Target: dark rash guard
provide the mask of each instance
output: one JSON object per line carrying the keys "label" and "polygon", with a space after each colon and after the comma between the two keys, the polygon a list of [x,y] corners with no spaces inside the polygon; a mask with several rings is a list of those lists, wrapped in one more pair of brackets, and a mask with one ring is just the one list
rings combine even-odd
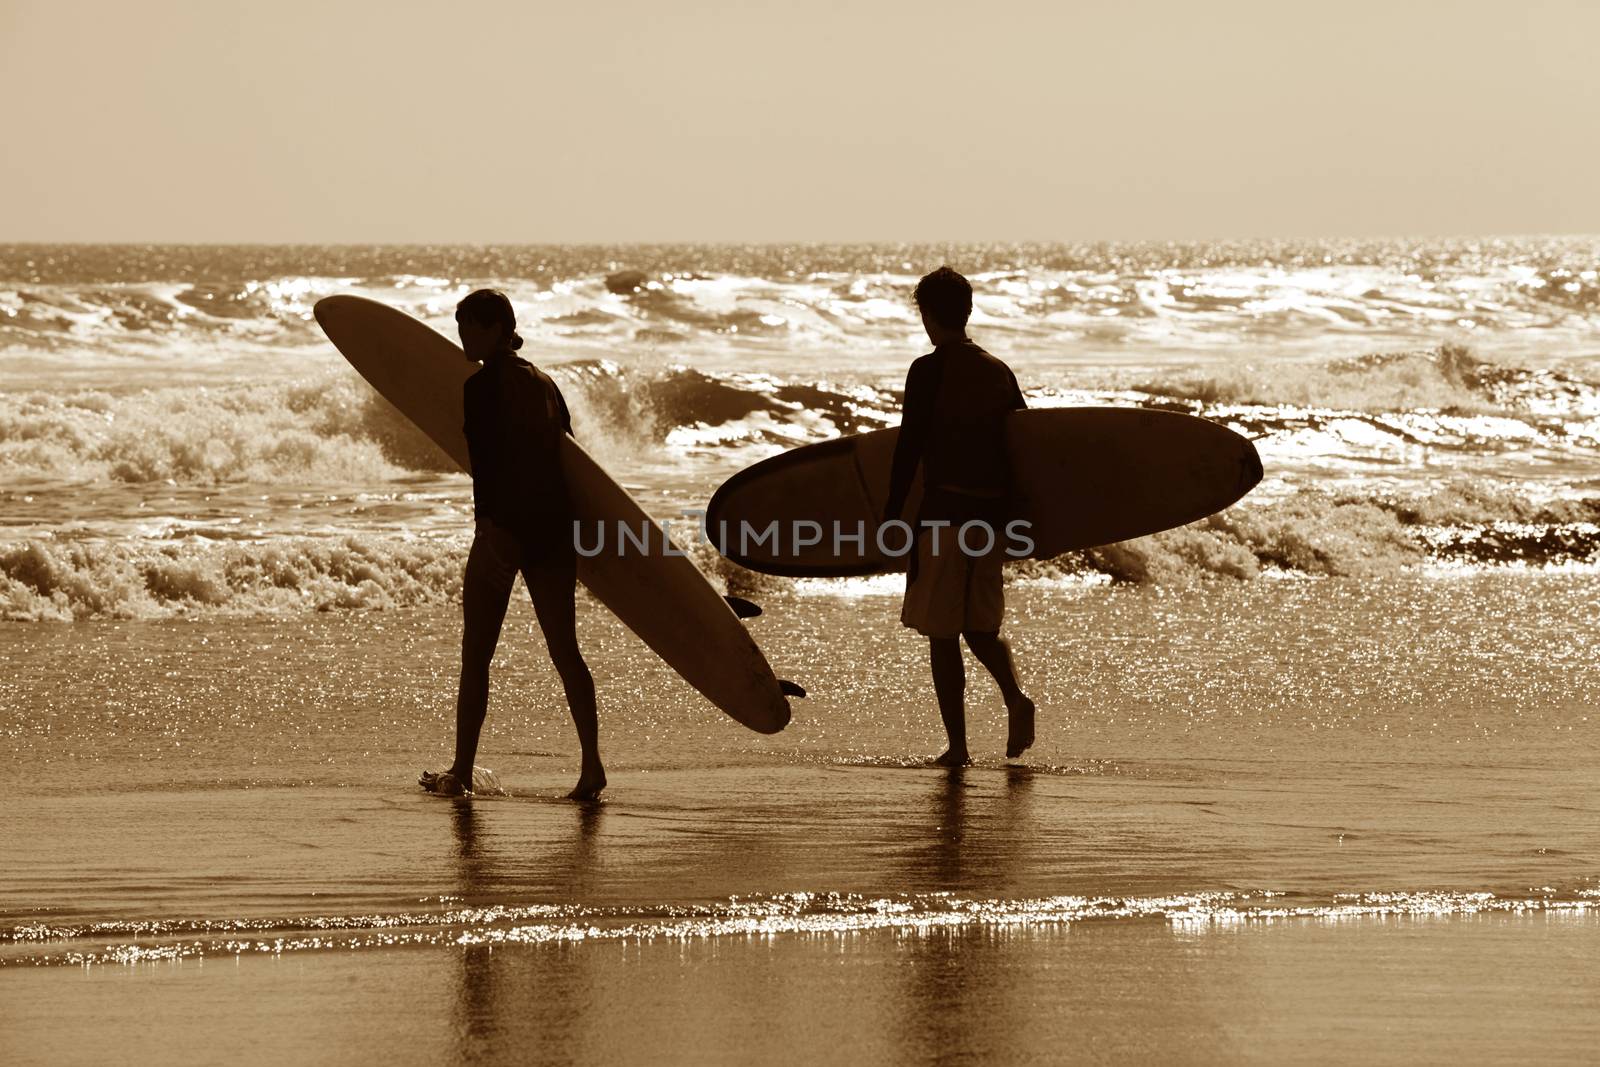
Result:
{"label": "dark rash guard", "polygon": [[941,489],[976,497],[999,498],[1010,493],[1010,469],[1005,447],[1004,420],[1009,413],[1027,406],[1011,369],[969,339],[940,347],[913,362],[906,380],[900,430],[893,459],[885,519],[899,519],[917,467],[921,463],[926,490]]}
{"label": "dark rash guard", "polygon": [[512,354],[493,355],[463,386],[464,428],[472,467],[475,517],[492,521],[516,534],[527,549],[540,552],[571,544],[571,507],[560,466],[558,449],[561,434],[571,434],[570,415],[557,386],[546,374]]}

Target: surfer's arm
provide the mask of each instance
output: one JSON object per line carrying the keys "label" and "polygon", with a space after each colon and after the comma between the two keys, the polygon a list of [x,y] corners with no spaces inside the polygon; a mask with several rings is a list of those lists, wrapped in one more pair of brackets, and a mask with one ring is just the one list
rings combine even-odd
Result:
{"label": "surfer's arm", "polygon": [[902,408],[902,420],[892,462],[888,497],[882,518],[886,523],[900,518],[917,468],[925,449],[933,411],[932,383],[922,358],[912,364],[907,377]]}
{"label": "surfer's arm", "polygon": [[1005,495],[1011,502],[1014,509],[1020,506],[1022,498],[1004,443],[1005,435],[1004,418],[1013,411],[1026,410],[1027,403],[1013,372],[1007,367],[1010,395],[1007,402],[1006,409],[1000,416],[1001,424],[996,428],[1001,437],[1001,449]]}
{"label": "surfer's arm", "polygon": [[475,387],[470,381],[463,389],[463,431],[466,439],[473,484],[474,514],[476,518],[502,523],[506,522],[506,509],[504,505],[504,461],[495,448],[491,433],[492,421],[496,416],[493,406],[494,397],[482,388],[481,382]]}
{"label": "surfer's arm", "polygon": [[488,450],[482,436],[483,420],[480,401],[469,380],[463,387],[463,432],[466,439],[470,467],[475,479],[483,469],[488,460]]}
{"label": "surfer's arm", "polygon": [[559,389],[555,388],[555,394],[560,414],[562,432],[569,436],[575,436],[573,432],[569,410]]}

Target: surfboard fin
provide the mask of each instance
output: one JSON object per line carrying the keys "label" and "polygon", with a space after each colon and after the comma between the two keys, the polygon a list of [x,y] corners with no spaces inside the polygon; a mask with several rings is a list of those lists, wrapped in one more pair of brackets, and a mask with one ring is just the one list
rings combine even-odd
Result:
{"label": "surfboard fin", "polygon": [[738,618],[745,619],[756,617],[762,615],[762,608],[753,602],[739,596],[725,595],[725,600]]}
{"label": "surfboard fin", "polygon": [[806,690],[795,682],[784,679],[779,679],[780,690],[787,696],[802,697],[808,696]]}

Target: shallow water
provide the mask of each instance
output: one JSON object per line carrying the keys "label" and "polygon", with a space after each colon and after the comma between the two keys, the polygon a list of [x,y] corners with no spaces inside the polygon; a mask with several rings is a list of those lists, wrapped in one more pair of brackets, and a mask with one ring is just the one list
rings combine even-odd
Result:
{"label": "shallow water", "polygon": [[1600,994],[1590,961],[1600,944],[1600,923],[1589,916],[1492,914],[1449,919],[1389,918],[1359,922],[1297,919],[1202,925],[1143,921],[1037,927],[896,929],[847,934],[615,941],[522,948],[473,944],[368,954],[302,953],[125,968],[0,971],[0,997],[14,1012],[0,1045],[14,1063],[156,1058],[173,1063],[406,1059],[453,1065],[487,1061],[713,1063],[783,1062],[972,1063],[1003,1061],[1250,1063],[1588,1063],[1600,1028],[1594,1009]]}

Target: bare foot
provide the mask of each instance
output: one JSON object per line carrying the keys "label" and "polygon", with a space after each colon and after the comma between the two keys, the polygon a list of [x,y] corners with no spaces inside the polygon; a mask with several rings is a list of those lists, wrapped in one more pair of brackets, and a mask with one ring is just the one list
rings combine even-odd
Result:
{"label": "bare foot", "polygon": [[426,791],[444,796],[458,796],[471,795],[469,791],[453,771],[448,770],[441,772],[423,771],[419,777],[418,783]]}
{"label": "bare foot", "polygon": [[930,762],[930,766],[949,768],[959,768],[968,766],[972,763],[970,757],[965,749],[957,750],[952,748]]}
{"label": "bare foot", "polygon": [[1030,699],[1024,696],[1023,701],[1012,707],[1008,707],[1008,738],[1006,752],[1007,758],[1017,758],[1033,745],[1035,738],[1035,716],[1036,704]]}
{"label": "bare foot", "polygon": [[597,766],[593,768],[585,768],[580,775],[580,779],[573,790],[568,794],[568,798],[577,801],[592,801],[597,799],[607,784],[607,780],[603,768]]}

